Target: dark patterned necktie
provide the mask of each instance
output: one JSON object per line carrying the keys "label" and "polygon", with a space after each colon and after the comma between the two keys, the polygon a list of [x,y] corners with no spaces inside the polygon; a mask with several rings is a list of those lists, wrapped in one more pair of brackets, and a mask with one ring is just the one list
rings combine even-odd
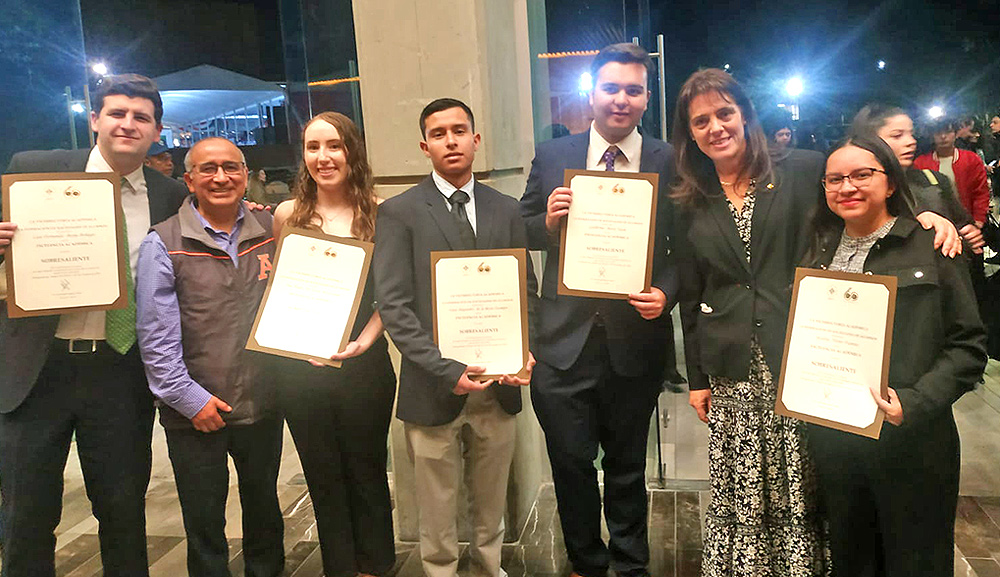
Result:
{"label": "dark patterned necktie", "polygon": [[611,145],[605,152],[602,156],[601,160],[605,165],[605,171],[615,171],[615,162],[616,158],[620,152],[617,146]]}
{"label": "dark patterned necktie", "polygon": [[[127,219],[123,219],[124,252],[125,256],[124,263],[127,293],[127,306],[122,309],[114,309],[106,311],[105,340],[110,347],[120,354],[126,354],[136,341],[136,320],[135,287],[130,264],[130,252],[127,228]],[[130,185],[126,179],[122,177],[122,194]]]}
{"label": "dark patterned necktie", "polygon": [[476,237],[467,213],[465,205],[470,199],[468,194],[461,190],[455,190],[448,199],[451,208],[451,212],[457,222],[460,234],[465,250],[471,250],[475,248]]}

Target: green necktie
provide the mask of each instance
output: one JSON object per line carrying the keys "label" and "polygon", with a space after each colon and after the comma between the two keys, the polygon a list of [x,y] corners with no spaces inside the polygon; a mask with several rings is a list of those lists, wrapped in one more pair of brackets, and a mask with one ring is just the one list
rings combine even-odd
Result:
{"label": "green necktie", "polygon": [[[128,300],[126,308],[106,310],[106,322],[105,335],[106,341],[110,347],[120,354],[125,355],[136,342],[136,322],[135,285],[132,275],[130,261],[130,252],[128,238],[127,219],[123,217],[123,229],[125,253],[125,267],[126,284]],[[129,185],[123,176],[122,181],[122,194]]]}

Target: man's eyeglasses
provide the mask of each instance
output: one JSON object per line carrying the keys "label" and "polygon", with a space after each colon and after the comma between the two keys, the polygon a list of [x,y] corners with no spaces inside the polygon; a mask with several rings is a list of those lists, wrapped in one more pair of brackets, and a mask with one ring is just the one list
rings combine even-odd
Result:
{"label": "man's eyeglasses", "polygon": [[221,163],[223,164],[207,163],[201,164],[195,167],[195,171],[200,175],[206,177],[215,176],[220,167],[226,175],[233,176],[241,174],[245,165],[241,162],[229,162]]}
{"label": "man's eyeglasses", "polygon": [[837,191],[841,189],[845,181],[849,181],[857,188],[864,188],[869,186],[873,177],[876,172],[887,174],[884,170],[873,168],[862,168],[852,171],[849,175],[833,174],[828,174],[824,176],[822,180],[825,190],[830,191]]}

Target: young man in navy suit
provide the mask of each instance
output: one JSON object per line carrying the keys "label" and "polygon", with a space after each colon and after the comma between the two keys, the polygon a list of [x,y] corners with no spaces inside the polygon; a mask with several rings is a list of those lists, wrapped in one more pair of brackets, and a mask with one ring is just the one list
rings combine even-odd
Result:
{"label": "young man in navy suit", "polygon": [[[668,193],[673,174],[673,152],[671,146],[636,129],[648,104],[647,74],[652,62],[647,52],[634,44],[614,44],[603,49],[592,62],[594,85],[589,98],[594,120],[589,131],[539,144],[521,203],[531,249],[548,251],[537,323],[537,363],[532,389],[532,403],[546,437],[565,543],[575,576],[603,577],[611,567],[621,577],[648,576],[647,499],[645,482],[646,448],[650,418],[658,397],[673,337],[669,317],[678,283],[667,250],[672,212]],[[557,295],[560,227],[572,201],[572,190],[563,187],[565,169],[579,169],[659,173],[659,188],[651,289],[622,301]],[[601,498],[594,461],[603,447],[604,509],[611,542],[605,544],[601,536]]]}
{"label": "young man in navy suit", "polygon": [[[496,381],[479,382],[475,377],[485,370],[443,356],[434,341],[430,251],[525,248],[528,243],[516,200],[474,179],[472,165],[480,140],[470,108],[459,100],[444,98],[429,103],[420,115],[421,149],[432,162],[433,173],[414,187],[380,205],[376,222],[374,268],[377,306],[386,329],[402,355],[396,415],[403,421],[409,452],[413,460],[420,529],[420,547],[423,569],[428,577],[456,577],[458,563],[457,498],[464,457],[470,502],[472,575],[501,577],[500,558],[504,532],[503,519],[509,472],[515,444],[515,416],[521,409],[521,389],[530,380],[534,359],[529,356],[526,379],[507,375]],[[527,289],[530,315],[537,287],[529,262]]]}

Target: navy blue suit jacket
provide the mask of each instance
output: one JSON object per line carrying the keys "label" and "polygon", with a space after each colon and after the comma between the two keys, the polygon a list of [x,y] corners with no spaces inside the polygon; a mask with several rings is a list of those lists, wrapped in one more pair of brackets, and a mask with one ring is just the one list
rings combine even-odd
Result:
{"label": "navy blue suit jacket", "polygon": [[627,301],[557,295],[559,258],[558,236],[549,235],[545,227],[547,199],[553,189],[563,185],[565,169],[585,169],[590,131],[553,140],[538,145],[520,207],[525,221],[530,249],[548,252],[542,286],[542,296],[537,317],[535,351],[536,358],[560,370],[566,370],[575,363],[593,326],[595,313],[599,312],[605,324],[612,367],[616,373],[626,376],[655,375],[659,377],[663,370],[669,345],[668,340],[673,338],[668,323],[668,314],[675,302],[678,281],[670,256],[673,211],[668,190],[674,174],[673,147],[662,141],[643,134],[639,171],[659,174],[659,180],[652,283],[667,296],[667,309],[655,320],[644,320]]}
{"label": "navy blue suit jacket", "polygon": [[[45,362],[59,322],[59,315],[13,319],[7,317],[6,306],[0,306],[0,355],[5,367],[0,372],[0,414],[14,411],[30,393]],[[84,172],[91,149],[76,150],[29,151],[15,154],[6,173],[63,172]],[[150,209],[151,224],[156,224],[176,213],[187,194],[185,185],[144,166]]]}

